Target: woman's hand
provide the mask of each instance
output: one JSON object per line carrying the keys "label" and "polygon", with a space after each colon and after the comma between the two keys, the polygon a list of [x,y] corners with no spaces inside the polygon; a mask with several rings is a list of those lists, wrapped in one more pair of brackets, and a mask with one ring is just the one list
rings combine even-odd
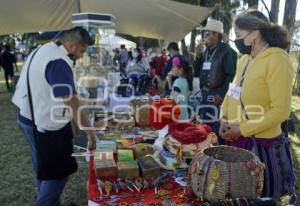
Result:
{"label": "woman's hand", "polygon": [[240,128],[238,124],[228,124],[227,130],[224,133],[222,137],[224,139],[228,141],[235,141],[239,139],[242,135],[240,131]]}
{"label": "woman's hand", "polygon": [[226,131],[227,131],[228,122],[227,119],[221,118],[220,123],[219,134],[222,138],[224,136]]}
{"label": "woman's hand", "polygon": [[221,118],[220,123],[219,134],[221,137],[223,139],[227,141],[232,141],[231,138],[227,138],[225,135],[226,133],[229,129],[229,125],[227,119],[223,118]]}

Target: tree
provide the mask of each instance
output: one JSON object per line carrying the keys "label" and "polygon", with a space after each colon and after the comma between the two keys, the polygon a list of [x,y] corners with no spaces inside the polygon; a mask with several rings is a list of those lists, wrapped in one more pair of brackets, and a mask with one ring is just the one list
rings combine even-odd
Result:
{"label": "tree", "polygon": [[271,10],[269,15],[270,21],[274,23],[278,23],[278,19],[279,9],[280,0],[272,0],[271,5]]}
{"label": "tree", "polygon": [[285,9],[284,14],[283,25],[285,25],[287,29],[290,33],[290,35],[293,35],[295,23],[296,10],[297,6],[297,0],[286,0],[285,3]]}
{"label": "tree", "polygon": [[245,2],[248,6],[248,8],[258,9],[258,5],[259,1],[257,0],[244,0],[244,4]]}

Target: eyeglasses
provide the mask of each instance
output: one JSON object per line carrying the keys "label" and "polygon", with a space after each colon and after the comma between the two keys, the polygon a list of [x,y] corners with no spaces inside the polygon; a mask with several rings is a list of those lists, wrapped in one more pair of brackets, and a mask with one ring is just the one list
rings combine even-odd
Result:
{"label": "eyeglasses", "polygon": [[209,31],[204,31],[203,34],[204,38],[208,38],[213,32]]}

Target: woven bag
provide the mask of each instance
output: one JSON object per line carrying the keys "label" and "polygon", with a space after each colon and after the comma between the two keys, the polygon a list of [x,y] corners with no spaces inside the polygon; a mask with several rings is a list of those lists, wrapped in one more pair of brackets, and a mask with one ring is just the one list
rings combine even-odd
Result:
{"label": "woven bag", "polygon": [[262,192],[264,179],[263,180],[264,164],[260,162],[260,161],[256,155],[246,150],[234,147],[224,146],[220,146],[216,147],[211,147],[206,149],[202,152],[196,154],[191,163],[189,170],[189,185],[198,198],[213,202],[217,202],[221,200],[230,199],[243,198],[254,199],[260,196]]}
{"label": "woven bag", "polygon": [[150,108],[152,104],[152,100],[151,98],[146,96],[139,99],[134,99],[130,101],[130,104],[132,108],[136,123],[140,126],[149,126],[149,122]]}

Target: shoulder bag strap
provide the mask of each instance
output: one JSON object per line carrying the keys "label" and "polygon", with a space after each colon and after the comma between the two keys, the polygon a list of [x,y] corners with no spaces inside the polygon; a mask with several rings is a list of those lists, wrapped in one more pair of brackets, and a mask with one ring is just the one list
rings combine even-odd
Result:
{"label": "shoulder bag strap", "polygon": [[33,105],[32,96],[30,87],[29,74],[31,64],[34,57],[39,49],[38,47],[34,52],[30,60],[28,65],[27,78],[27,87],[28,97],[30,108],[30,109],[32,120],[34,124],[35,125],[36,125],[35,122],[34,114]]}

